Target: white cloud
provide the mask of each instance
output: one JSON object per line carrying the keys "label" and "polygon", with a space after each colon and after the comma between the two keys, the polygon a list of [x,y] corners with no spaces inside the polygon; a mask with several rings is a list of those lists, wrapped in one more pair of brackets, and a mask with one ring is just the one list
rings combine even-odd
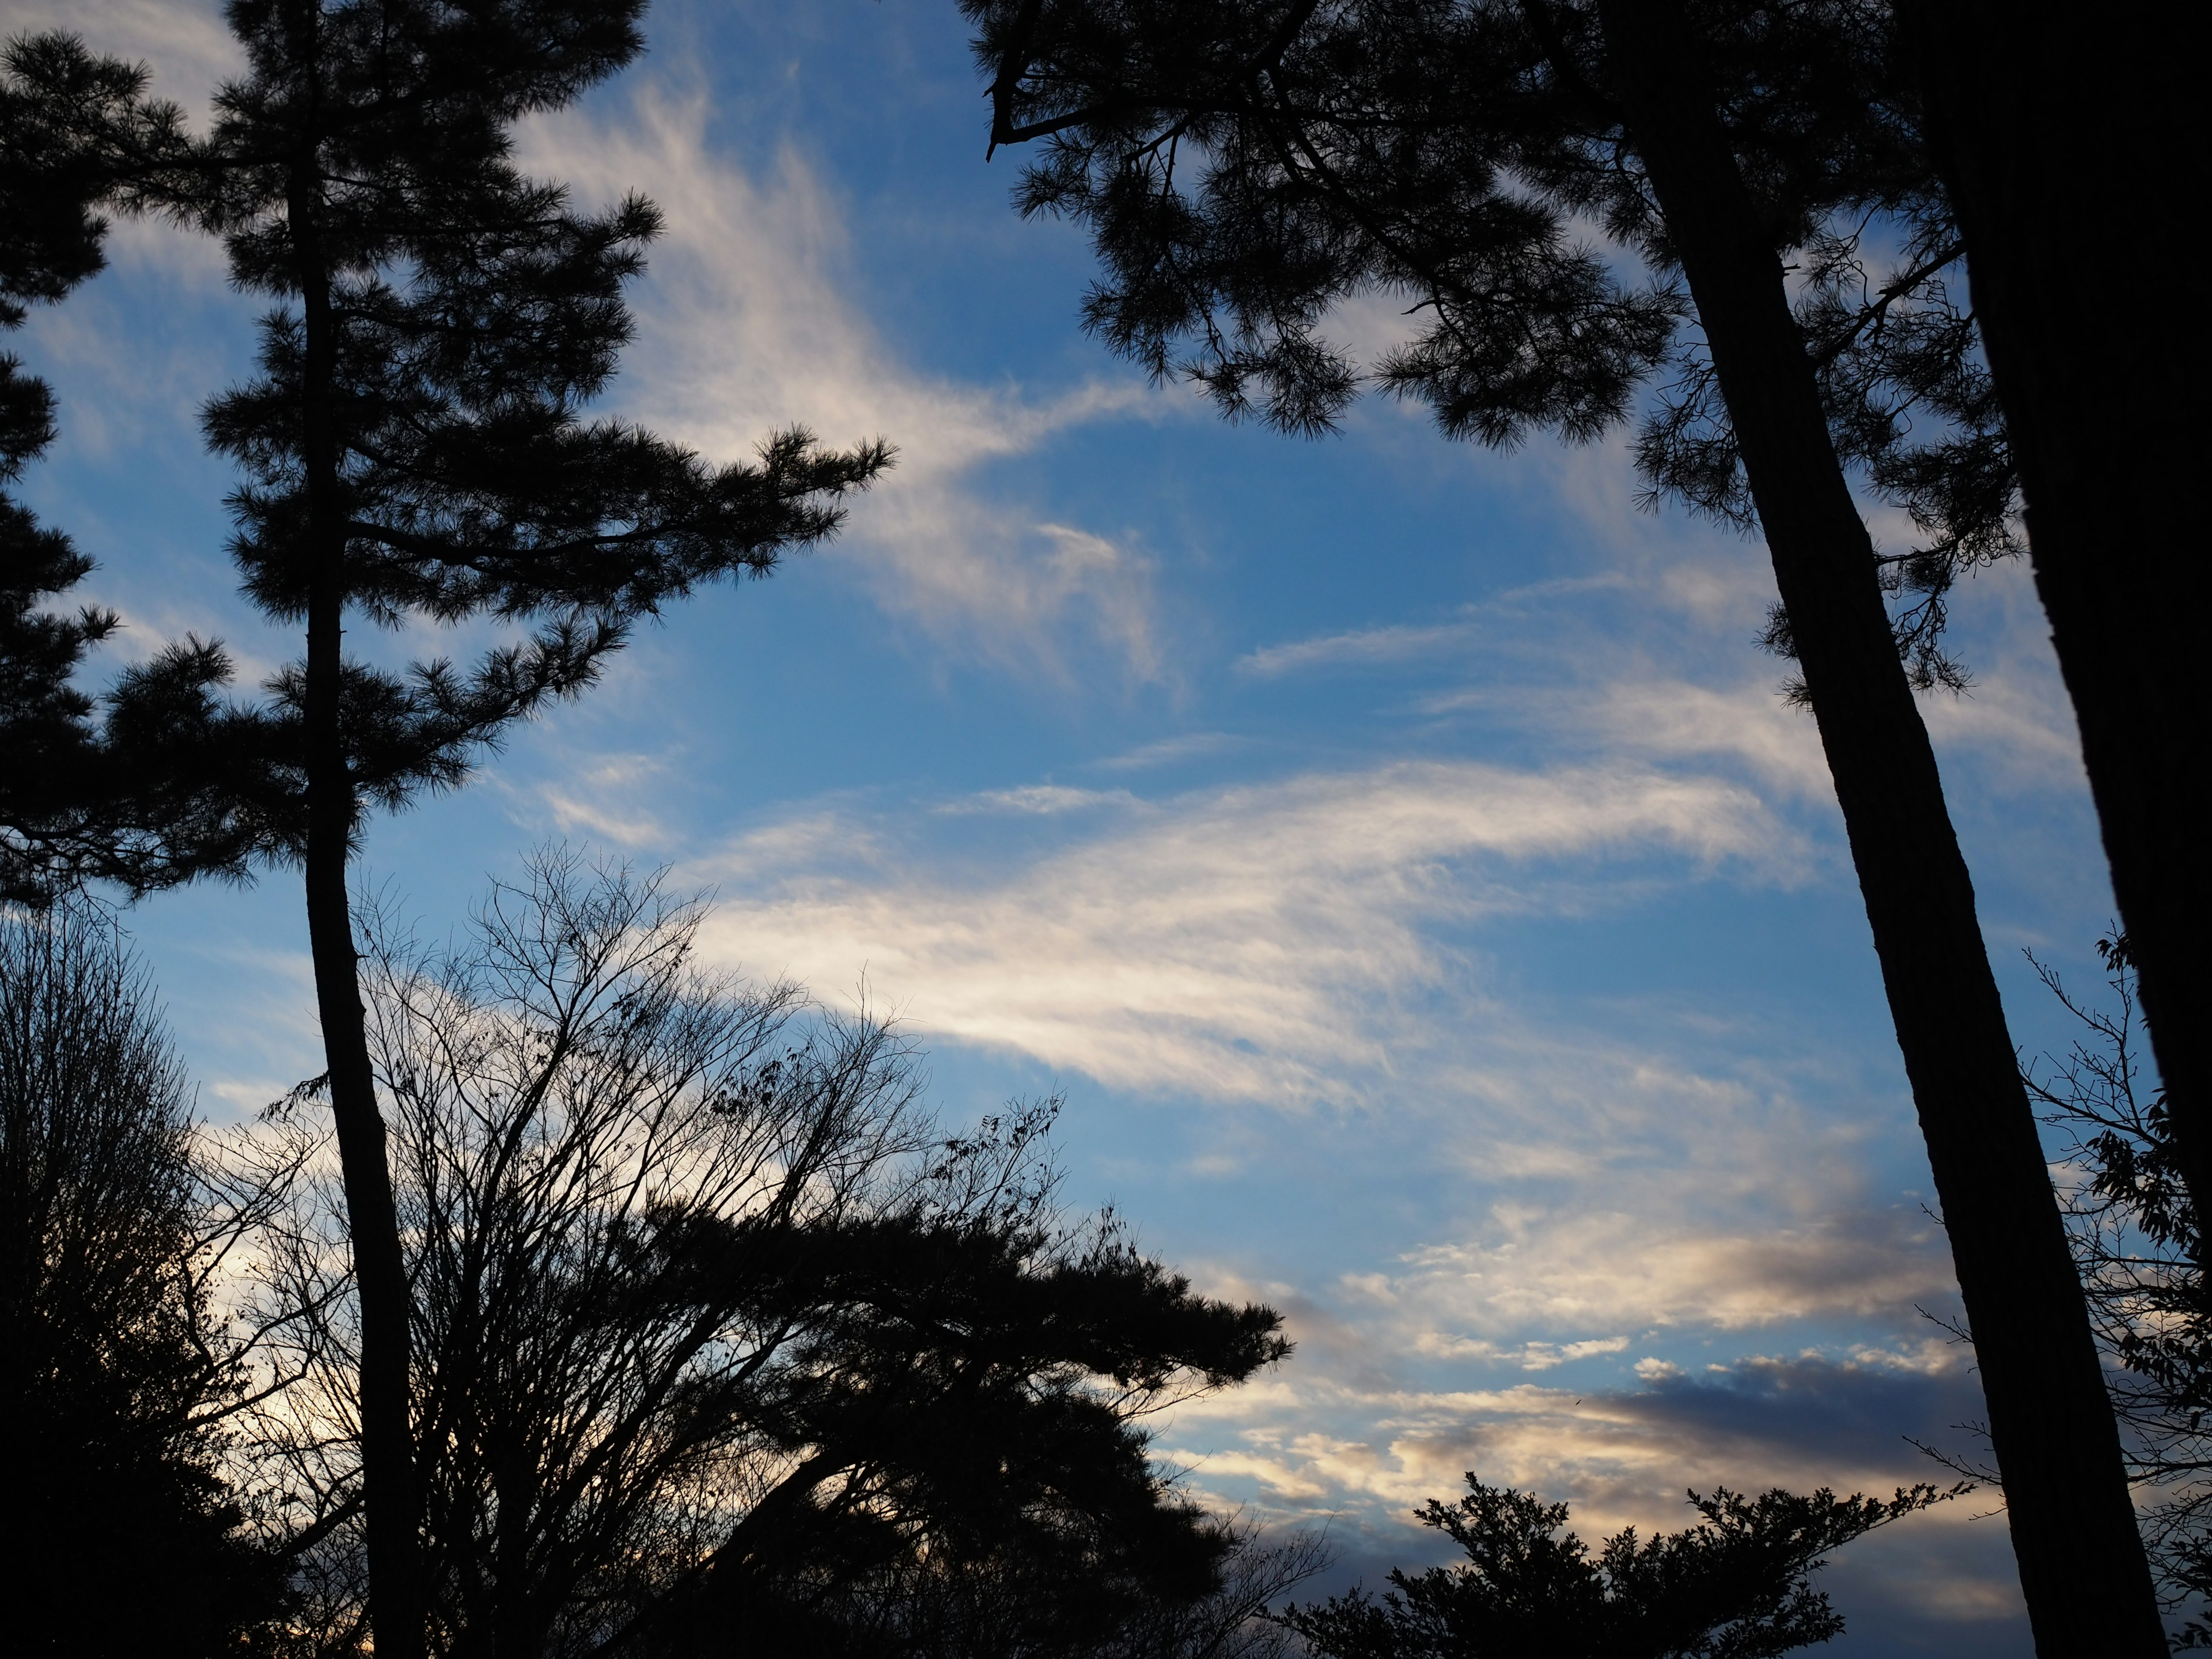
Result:
{"label": "white cloud", "polygon": [[1623,1335],[1561,1344],[1531,1340],[1514,1347],[1502,1347],[1492,1342],[1425,1331],[1416,1340],[1413,1349],[1422,1355],[1449,1359],[1477,1359],[1513,1365],[1525,1371],[1546,1371],[1577,1360],[1618,1352],[1628,1346],[1629,1339]]}
{"label": "white cloud", "polygon": [[1128,791],[1099,791],[1054,785],[1033,785],[986,792],[942,804],[939,810],[947,815],[1008,814],[1048,817],[1108,806],[1134,806],[1139,803]]}
{"label": "white cloud", "polygon": [[1253,677],[1267,678],[1323,667],[1400,662],[1465,645],[1474,635],[1468,623],[1426,625],[1396,625],[1351,631],[1260,648],[1237,660],[1236,671]]}
{"label": "white cloud", "polygon": [[1197,732],[1165,738],[1092,763],[1100,768],[1113,770],[1141,770],[1220,754],[1240,746],[1243,740],[1232,734],[1220,732]]}
{"label": "white cloud", "polygon": [[835,445],[887,437],[899,450],[896,470],[857,505],[835,556],[861,576],[881,602],[985,659],[1033,672],[1063,674],[1060,640],[1085,630],[1138,680],[1164,678],[1148,556],[1117,538],[1060,523],[989,493],[975,476],[986,464],[1031,453],[1058,433],[1089,422],[1159,411],[1168,402],[1130,376],[1040,395],[933,377],[903,362],[848,295],[848,239],[835,193],[801,151],[786,145],[757,177],[708,142],[711,101],[703,89],[678,90],[647,72],[626,104],[568,111],[532,125],[522,155],[526,167],[569,183],[580,203],[611,202],[634,190],[653,198],[668,226],[634,299],[640,328],[612,396],[626,412],[715,458],[742,456],[770,431],[800,423]]}
{"label": "white cloud", "polygon": [[662,817],[653,810],[652,802],[666,798],[669,789],[668,768],[660,757],[639,753],[574,757],[556,778],[540,784],[536,793],[562,835],[592,837],[626,848],[667,846],[672,836]]}
{"label": "white cloud", "polygon": [[[1737,1145],[1730,1168],[1625,1183],[1585,1182],[1570,1203],[1530,1213],[1499,1204],[1481,1237],[1414,1250],[1389,1280],[1395,1317],[1419,1331],[1428,1352],[1470,1351],[1492,1341],[1534,1331],[1589,1330],[1612,1325],[1733,1331],[1814,1320],[1881,1319],[1948,1294],[1952,1274],[1934,1225],[1917,1212],[1869,1211],[1810,1192],[1796,1195],[1805,1213],[1795,1218],[1756,1214],[1757,1186],[1794,1164],[1850,1184],[1817,1133],[1799,1123],[1758,1145]],[[1710,1116],[1698,1125],[1705,1136],[1744,1134],[1745,1123]],[[1698,1190],[1735,1224],[1713,1225],[1692,1201]],[[1528,1344],[1571,1359],[1573,1345]],[[1597,1190],[1610,1183],[1619,1203],[1601,1208]]]}
{"label": "white cloud", "polygon": [[2087,793],[2077,720],[2050,653],[2046,649],[2019,650],[2015,641],[2007,641],[2014,648],[1989,651],[1975,666],[1974,684],[1966,695],[1936,694],[1921,700],[1930,737],[1945,759],[1972,754],[1989,768],[1989,781],[2006,794],[2081,798]]}
{"label": "white cloud", "polygon": [[[720,954],[828,988],[866,976],[929,1034],[1021,1053],[1122,1088],[1182,1090],[1206,1097],[1291,1100],[1354,1097],[1391,1076],[1394,1045],[1409,1040],[1393,1008],[1442,982],[1449,960],[1433,928],[1488,914],[1583,902],[1561,862],[1661,854],[1702,870],[1726,864],[1763,878],[1787,878],[1802,860],[1802,842],[1743,788],[1621,766],[1533,774],[1466,763],[1410,763],[1195,793],[1151,805],[1129,797],[1107,832],[966,878],[875,840],[878,832],[841,814],[746,836],[702,866],[724,893],[710,935]],[[976,805],[1018,805],[1001,792]]]}
{"label": "white cloud", "polygon": [[1584,729],[1621,752],[1673,760],[1729,756],[1742,763],[1767,787],[1805,800],[1825,802],[1832,798],[1833,785],[1812,716],[1782,702],[1771,678],[1747,681],[1723,689],[1674,679],[1653,678],[1617,681],[1600,685],[1577,709]]}
{"label": "white cloud", "polygon": [[219,82],[242,72],[245,55],[223,21],[221,7],[209,0],[15,0],[9,9],[8,34],[58,29],[78,34],[93,51],[148,66],[152,71],[151,94],[181,103],[195,121],[204,120],[210,96]]}
{"label": "white cloud", "polygon": [[1534,727],[1557,743],[1597,747],[1602,752],[1662,761],[1733,759],[1763,785],[1784,797],[1823,803],[1832,797],[1832,783],[1812,717],[1783,702],[1771,679],[1760,678],[1719,687],[1650,672],[1626,651],[1627,660],[1610,677],[1595,677],[1585,683],[1534,690],[1489,684],[1426,696],[1416,706],[1432,716],[1475,712],[1492,722]]}

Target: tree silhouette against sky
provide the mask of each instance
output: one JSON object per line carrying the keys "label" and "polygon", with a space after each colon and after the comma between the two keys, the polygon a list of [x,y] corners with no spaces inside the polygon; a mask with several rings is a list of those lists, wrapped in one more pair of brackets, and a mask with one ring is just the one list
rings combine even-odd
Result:
{"label": "tree silhouette against sky", "polygon": [[[1947,678],[1887,611],[1885,572],[1853,497],[1844,457],[1866,459],[1865,398],[1835,397],[1851,335],[1825,363],[1808,332],[1826,296],[1817,270],[1801,318],[1784,260],[1836,268],[1857,258],[1837,226],[1900,223],[1909,258],[1875,318],[1948,264],[1939,187],[1896,76],[1887,11],[1855,5],[1446,3],[1446,0],[1295,0],[1261,8],[1200,0],[964,0],[993,100],[992,145],[1042,142],[1015,194],[1023,212],[1067,216],[1088,228],[1105,270],[1084,306],[1089,328],[1160,375],[1188,373],[1234,417],[1257,416],[1290,431],[1325,431],[1364,378],[1322,332],[1336,301],[1376,289],[1410,303],[1413,333],[1374,369],[1383,386],[1431,404],[1446,432],[1506,447],[1536,428],[1587,441],[1621,422],[1691,319],[1703,335],[1681,377],[1697,409],[1646,424],[1639,459],[1652,489],[1723,507],[1733,489],[1766,538],[1781,598],[1768,641],[1794,659],[1832,776],[1968,1313],[2030,1619],[2048,1650],[2163,1651],[2163,1639],[2091,1329],[1913,684]],[[1575,240],[1577,216],[1640,268],[1632,277]]]}
{"label": "tree silhouette against sky", "polygon": [[[426,0],[239,0],[228,13],[249,70],[217,93],[213,131],[123,180],[124,200],[179,216],[224,238],[236,286],[275,302],[262,325],[259,378],[216,398],[204,414],[210,443],[240,465],[233,550],[248,594],[273,621],[303,629],[307,650],[248,708],[216,698],[229,665],[213,647],[199,647],[197,720],[227,727],[221,756],[241,858],[295,861],[304,867],[311,947],[362,1313],[361,1390],[369,1556],[379,1653],[410,1659],[424,1650],[420,1501],[409,1425],[407,1291],[360,994],[346,878],[366,811],[458,785],[510,723],[586,688],[636,622],[708,581],[768,573],[781,553],[831,533],[841,495],[866,484],[888,462],[881,444],[831,453],[797,430],[770,438],[755,462],[714,465],[630,424],[582,413],[606,386],[631,326],[620,294],[659,226],[652,204],[635,196],[599,214],[572,209],[559,186],[524,178],[508,161],[514,122],[568,101],[636,55],[641,4],[582,0],[495,0],[456,8]],[[346,630],[453,627],[475,620],[527,629],[464,667],[434,656],[398,667],[346,647]],[[111,718],[134,713],[125,685]]]}
{"label": "tree silhouette against sky", "polygon": [[[550,854],[492,894],[458,944],[426,951],[384,919],[367,922],[370,1042],[392,1112],[393,1167],[415,1307],[414,1398],[426,1499],[430,1621],[441,1652],[697,1654],[732,1628],[777,1651],[958,1653],[963,1627],[987,1650],[1111,1651],[1117,1634],[1206,1605],[1247,1543],[1180,1493],[1148,1457],[1147,1416],[1244,1381],[1289,1352],[1273,1309],[1205,1297],[1116,1231],[1061,1217],[1048,1137],[1055,1102],[1015,1108],[948,1137],[921,1103],[918,1057],[895,1030],[869,1015],[830,1016],[788,981],[752,988],[705,968],[696,953],[706,907],[671,898],[660,881]],[[338,1195],[309,1190],[265,1237],[257,1316],[283,1331],[307,1382],[271,1407],[259,1449],[300,1532],[347,1508],[361,1471],[344,1418],[361,1328],[343,1293]],[[359,1620],[359,1532],[339,1527],[316,1545],[314,1625],[344,1631]]]}
{"label": "tree silhouette against sky", "polygon": [[[139,894],[216,870],[236,871],[257,840],[255,811],[268,792],[250,781],[260,750],[256,721],[218,705],[210,695],[227,671],[220,653],[189,639],[125,670],[104,708],[70,683],[91,651],[121,625],[112,611],[59,604],[94,567],[66,535],[0,493],[0,898],[39,906],[73,883],[101,878]],[[11,40],[0,54],[0,330],[21,326],[30,304],[57,302],[104,267],[107,222],[98,210],[112,198],[137,200],[135,188],[181,154],[185,143],[176,106],[147,98],[145,69],[89,53],[71,36],[49,33]],[[11,356],[0,355],[0,485],[14,485],[55,439],[58,416],[51,389]]]}
{"label": "tree silhouette against sky", "polygon": [[12,1643],[26,1652],[64,1652],[107,1659],[146,1652],[149,1631],[162,1632],[161,1651],[194,1659],[240,1651],[242,1639],[283,1609],[288,1564],[247,1522],[251,1496],[234,1486],[223,1458],[237,1413],[250,1402],[246,1334],[232,1331],[219,1293],[229,1249],[258,1217],[258,1192],[235,1193],[197,1136],[191,1085],[160,1016],[153,988],[103,911],[79,899],[36,912],[0,910],[0,1395],[13,1444],[0,1514],[0,1580]]}
{"label": "tree silhouette against sky", "polygon": [[1320,1604],[1287,1608],[1284,1618],[1318,1659],[1763,1659],[1827,1642],[1844,1632],[1844,1621],[1809,1581],[1830,1553],[1874,1530],[1970,1490],[1964,1483],[1943,1492],[1927,1485],[1897,1491],[1890,1500],[1771,1490],[1754,1499],[1723,1490],[1688,1497],[1701,1521],[1690,1529],[1640,1538],[1632,1527],[1606,1539],[1595,1553],[1566,1527],[1570,1509],[1512,1489],[1491,1487],[1468,1474],[1468,1493],[1450,1505],[1431,1498],[1419,1518],[1459,1545],[1465,1560],[1413,1574],[1394,1569],[1380,1600],[1358,1589]]}

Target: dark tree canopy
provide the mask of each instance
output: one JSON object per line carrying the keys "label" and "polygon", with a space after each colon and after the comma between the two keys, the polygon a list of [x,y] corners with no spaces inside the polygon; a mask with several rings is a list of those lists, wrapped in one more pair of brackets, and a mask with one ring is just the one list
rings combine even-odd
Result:
{"label": "dark tree canopy", "polygon": [[182,1656],[232,1654],[282,1606],[283,1565],[263,1549],[222,1468],[222,1419],[241,1402],[246,1378],[210,1290],[222,1219],[198,1162],[187,1087],[141,975],[98,913],[65,903],[39,917],[0,911],[0,1398],[10,1446],[0,1504],[0,1595],[11,1641],[20,1650],[120,1656],[146,1653],[149,1632],[164,1632],[158,1651]]}
{"label": "dark tree canopy", "polygon": [[[716,577],[766,574],[783,550],[820,540],[839,522],[834,499],[881,471],[883,447],[826,453],[798,431],[770,439],[757,461],[715,465],[627,422],[584,412],[606,388],[632,326],[621,295],[659,225],[656,210],[635,196],[604,212],[577,211],[559,185],[524,178],[507,161],[516,118],[567,101],[635,56],[640,3],[518,3],[457,8],[419,0],[337,5],[241,0],[229,15],[249,54],[249,77],[221,91],[213,133],[164,179],[167,207],[223,234],[237,285],[281,302],[264,322],[260,378],[214,399],[204,417],[210,443],[243,469],[232,549],[248,593],[274,620],[303,623],[334,558],[345,607],[380,627],[487,617],[537,627],[465,669],[434,657],[399,672],[356,659],[344,666],[339,720],[353,791],[388,808],[459,781],[506,723],[585,686],[636,622]],[[306,668],[279,675],[261,719],[291,800],[306,787]],[[305,820],[269,813],[263,851],[297,856]]]}
{"label": "dark tree canopy", "polygon": [[[40,903],[77,879],[101,878],[139,892],[235,865],[246,843],[226,782],[248,732],[208,698],[225,671],[218,656],[194,641],[160,653],[124,674],[105,714],[73,679],[94,647],[115,633],[119,618],[99,607],[53,608],[93,568],[66,536],[0,490],[0,899]],[[12,40],[0,56],[0,330],[21,327],[31,304],[56,302],[102,268],[106,222],[95,210],[182,148],[178,111],[145,98],[146,71],[116,60],[94,58],[71,37],[47,34]],[[13,485],[55,438],[56,412],[51,389],[10,356],[0,356],[0,485]]]}
{"label": "dark tree canopy", "polygon": [[1692,1528],[1641,1539],[1632,1527],[1606,1540],[1595,1553],[1566,1527],[1570,1509],[1510,1489],[1486,1486],[1470,1473],[1468,1495],[1451,1506],[1431,1499],[1419,1518],[1460,1545],[1467,1561],[1411,1575],[1395,1569],[1381,1600],[1358,1589],[1320,1605],[1290,1608],[1284,1618],[1322,1659],[1762,1659],[1827,1641],[1844,1632],[1844,1621],[1809,1581],[1830,1553],[1876,1528],[1956,1494],[1922,1485],[1881,1500],[1820,1491],[1808,1498],[1776,1488],[1753,1500],[1725,1490],[1689,1499],[1703,1520]]}
{"label": "dark tree canopy", "polygon": [[[1597,13],[1587,5],[1464,4],[1452,0],[1304,0],[1273,6],[1167,0],[964,0],[994,100],[994,144],[1043,140],[1015,192],[1020,210],[1073,217],[1091,231],[1105,271],[1083,302],[1085,326],[1157,375],[1188,374],[1229,413],[1308,434],[1326,430],[1366,385],[1428,404],[1446,434],[1510,447],[1539,428],[1586,441],[1630,419],[1649,385],[1659,393],[1642,423],[1637,459],[1650,490],[1750,528],[1753,507],[1725,404],[1680,281],[1679,264],[1606,70]],[[1961,247],[1898,85],[1887,9],[1835,1],[1787,7],[1717,4],[1697,9],[1704,55],[1770,237],[1801,271],[1797,307],[1839,454],[1915,521],[1922,543],[1883,556],[1900,645],[1923,686],[1966,683],[1941,647],[1945,596],[1961,571],[2014,553],[2017,485],[1961,289]],[[1368,292],[1406,304],[1407,338],[1370,364],[1328,339],[1333,307]]]}
{"label": "dark tree canopy", "polygon": [[769,1310],[795,1329],[798,1367],[772,1380],[745,1413],[799,1462],[788,1492],[738,1549],[723,1541],[696,1585],[661,1615],[647,1650],[690,1652],[719,1628],[782,1625],[791,1638],[852,1652],[1093,1654],[1162,1608],[1193,1607],[1212,1595],[1234,1540],[1218,1522],[1164,1486],[1130,1417],[1146,1395],[1228,1386],[1285,1352],[1271,1311],[1207,1303],[1157,1263],[1109,1239],[1072,1254],[1035,1230],[994,1218],[902,1216],[849,1229],[793,1230],[787,1237],[728,1241],[781,1282],[757,1286],[751,1319]]}
{"label": "dark tree canopy", "polygon": [[[146,98],[147,73],[52,33],[11,43],[0,86],[0,323],[9,328],[102,268],[103,207],[167,213],[224,235],[240,289],[296,302],[307,282],[332,323],[328,357],[311,365],[304,309],[275,313],[264,323],[263,379],[217,398],[206,412],[209,441],[245,468],[234,548],[249,594],[278,621],[305,620],[312,573],[309,497],[327,473],[349,604],[380,627],[487,616],[538,627],[465,669],[434,657],[399,672],[356,660],[343,670],[342,724],[354,793],[389,808],[460,780],[506,723],[585,686],[637,621],[720,576],[766,574],[783,550],[818,541],[837,525],[836,497],[875,477],[889,459],[881,444],[832,453],[795,430],[769,439],[756,461],[716,465],[630,424],[583,413],[607,386],[631,326],[619,290],[641,269],[659,216],[640,196],[599,214],[573,210],[559,186],[522,178],[506,161],[514,118],[565,101],[636,54],[638,5],[312,5],[278,0],[232,8],[252,73],[220,94],[215,131],[190,141],[175,106]],[[0,732],[17,765],[0,786],[0,878],[25,897],[88,877],[142,890],[305,849],[305,668],[279,675],[259,706],[226,699],[232,664],[220,644],[188,640],[120,678],[101,712],[70,677],[118,623],[110,612],[48,608],[91,569],[64,535],[0,502]],[[13,482],[54,435],[51,392],[9,358],[0,384],[0,482]]]}
{"label": "dark tree canopy", "polygon": [[[246,704],[223,699],[230,665],[216,645],[196,645],[112,695],[114,723],[185,727],[172,763],[191,803],[209,803],[231,868],[271,860],[304,866],[308,928],[358,1287],[365,1510],[380,1655],[414,1659],[426,1650],[423,1511],[409,1413],[409,1294],[362,1015],[346,876],[367,811],[457,785],[512,722],[586,687],[637,623],[708,581],[767,574],[784,550],[814,544],[836,527],[841,496],[869,483],[889,461],[882,443],[832,453],[798,430],[771,436],[753,462],[712,463],[623,421],[590,415],[631,331],[622,295],[659,222],[641,197],[598,212],[577,210],[557,184],[526,179],[509,161],[517,120],[565,104],[636,56],[641,0],[234,0],[226,13],[248,67],[217,92],[213,131],[119,172],[108,194],[222,236],[237,287],[268,297],[257,379],[216,397],[204,412],[208,441],[240,465],[231,550],[249,596],[274,622],[303,628],[305,652]],[[347,639],[349,623],[428,632],[475,620],[516,631],[465,667],[431,653],[398,668]],[[75,118],[94,131],[100,111],[81,99]]]}

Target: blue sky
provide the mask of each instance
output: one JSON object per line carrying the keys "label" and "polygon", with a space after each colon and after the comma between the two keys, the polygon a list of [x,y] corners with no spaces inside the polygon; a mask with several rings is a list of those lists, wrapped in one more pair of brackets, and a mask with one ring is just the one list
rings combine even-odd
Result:
{"label": "blue sky", "polygon": [[[1019,222],[1005,204],[1019,153],[984,164],[985,110],[950,0],[831,0],[810,7],[662,4],[641,66],[525,136],[525,160],[595,203],[639,188],[667,215],[611,408],[724,458],[795,420],[837,441],[886,436],[901,459],[834,545],[757,584],[702,598],[640,638],[597,692],[521,734],[468,790],[374,829],[367,872],[437,930],[532,845],[561,837],[717,890],[710,945],[720,960],[897,1012],[926,1047],[949,1116],[1057,1089],[1073,1203],[1114,1203],[1204,1287],[1284,1308],[1299,1350],[1277,1373],[1165,1423],[1159,1443],[1194,1492],[1274,1521],[1330,1519],[1347,1577],[1436,1553],[1406,1517],[1470,1469],[1575,1503],[1578,1525],[1682,1525],[1685,1486],[1869,1488],[1934,1476],[1906,1435],[1966,1449],[1978,1400],[1965,1355],[1924,1316],[1956,1307],[1911,1111],[1817,742],[1753,642],[1772,591],[1761,547],[1674,513],[1640,514],[1621,446],[1493,453],[1440,440],[1417,412],[1371,399],[1322,443],[1227,427],[1188,392],[1153,387],[1079,335],[1073,317],[1091,260],[1070,228]],[[256,303],[228,292],[216,248],[155,225],[123,225],[109,272],[17,337],[60,392],[64,437],[25,493],[101,562],[87,593],[129,619],[118,662],[189,629],[222,636],[254,674],[295,648],[240,602],[224,554],[226,470],[199,449],[197,405],[248,369]],[[2087,983],[2111,903],[2067,711],[2024,568],[1978,577],[1954,607],[1976,692],[1927,702],[2017,1041],[2033,1051],[2067,1040],[2023,947]],[[246,1111],[319,1067],[295,878],[155,898],[131,913],[212,1115]],[[1827,1576],[1860,1651],[2027,1652],[2001,1519],[1978,1497],[1854,1547]],[[156,69],[156,88],[197,107],[231,58],[213,8],[186,0],[13,3],[10,27],[63,21]],[[1398,319],[1381,301],[1346,307],[1339,337],[1379,346]]]}

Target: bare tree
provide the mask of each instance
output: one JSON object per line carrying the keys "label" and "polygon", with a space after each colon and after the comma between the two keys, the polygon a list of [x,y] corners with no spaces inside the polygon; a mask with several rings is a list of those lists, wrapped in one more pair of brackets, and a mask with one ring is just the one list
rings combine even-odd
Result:
{"label": "bare tree", "polygon": [[[899,1634],[927,1586],[963,1570],[1054,1591],[1024,1615],[1109,1633],[1145,1607],[1193,1604],[1219,1590],[1232,1540],[1151,1468],[1136,1419],[1169,1402],[1237,1381],[1286,1351],[1272,1310],[1209,1303],[1106,1226],[1063,1226],[1044,1145],[1054,1103],[1017,1110],[948,1139],[920,1106],[916,1056],[887,1023],[823,1011],[787,982],[753,988],[702,967],[696,945],[702,910],[645,879],[545,856],[522,885],[497,888],[461,948],[430,951],[380,916],[369,929],[364,980],[380,1091],[395,1106],[392,1158],[413,1306],[413,1415],[424,1486],[434,1651],[576,1655],[666,1650],[731,1620],[820,1644]],[[301,1382],[267,1402],[258,1449],[313,1547],[301,1552],[306,1638],[343,1649],[364,1632],[354,1314],[340,1189],[325,1176],[263,1258],[263,1304],[285,1316],[283,1352]]]}
{"label": "bare tree", "polygon": [[1249,1522],[1231,1522],[1225,1528],[1230,1547],[1223,1564],[1220,1588],[1196,1603],[1158,1608],[1119,1643],[1102,1652],[1099,1659],[1287,1659],[1304,1651],[1304,1645],[1275,1614],[1286,1595],[1326,1569],[1333,1557],[1324,1533],[1306,1528],[1272,1534]]}
{"label": "bare tree", "polygon": [[[2163,1599],[2171,1608],[2212,1596],[2212,1301],[2208,1301],[2194,1207],[2164,1089],[2139,1052],[2141,1030],[2134,962],[2126,934],[2100,939],[2109,996],[2095,1000],[2069,989],[2047,963],[2033,963],[2046,986],[2079,1024],[2076,1038],[2064,1056],[2046,1055],[2025,1072],[2031,1094],[2064,1139],[2075,1179],[2063,1192],[2069,1232],[2100,1345],[2108,1358],[2106,1381],[2125,1435],[2131,1478],[2157,1496],[2142,1514]],[[2191,1645],[2212,1646],[2212,1632],[2197,1623]]]}

